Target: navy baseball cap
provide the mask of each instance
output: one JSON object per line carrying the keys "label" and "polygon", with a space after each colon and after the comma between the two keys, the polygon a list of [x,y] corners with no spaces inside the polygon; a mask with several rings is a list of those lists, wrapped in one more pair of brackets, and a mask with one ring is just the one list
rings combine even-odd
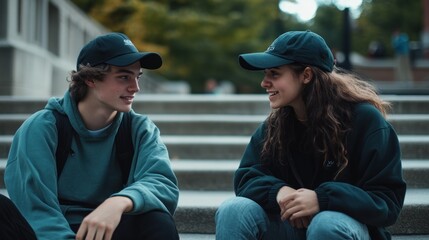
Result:
{"label": "navy baseball cap", "polygon": [[95,66],[101,64],[107,64],[121,67],[130,65],[140,60],[141,68],[152,69],[156,69],[162,66],[162,59],[159,54],[152,52],[139,52],[129,38],[124,33],[109,33],[97,37],[86,44],[81,50],[77,60],[77,71],[81,65],[87,66],[85,65]]}
{"label": "navy baseball cap", "polygon": [[295,63],[307,64],[309,65],[318,67],[326,72],[332,72],[335,62],[332,52],[322,37],[315,33],[310,31],[289,31],[281,35],[276,39],[272,43],[265,52],[241,54],[239,57],[239,62],[242,67],[249,70],[262,70],[277,67],[288,64]]}

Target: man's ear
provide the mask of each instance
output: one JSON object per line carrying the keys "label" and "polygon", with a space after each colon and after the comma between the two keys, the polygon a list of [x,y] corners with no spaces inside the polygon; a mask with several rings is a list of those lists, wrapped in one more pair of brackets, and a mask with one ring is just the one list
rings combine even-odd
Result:
{"label": "man's ear", "polygon": [[302,75],[303,79],[303,83],[306,84],[308,84],[311,80],[312,82],[313,76],[313,72],[311,68],[310,67],[306,67],[303,72]]}
{"label": "man's ear", "polygon": [[85,82],[87,85],[87,86],[92,88],[95,87],[95,83],[94,80],[85,80]]}

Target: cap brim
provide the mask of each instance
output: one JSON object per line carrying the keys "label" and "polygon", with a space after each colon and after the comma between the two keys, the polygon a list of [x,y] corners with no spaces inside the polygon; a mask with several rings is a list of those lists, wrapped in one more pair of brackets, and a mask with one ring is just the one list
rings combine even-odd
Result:
{"label": "cap brim", "polygon": [[130,65],[138,61],[140,61],[141,65],[142,68],[149,69],[157,69],[161,67],[162,65],[162,59],[160,55],[156,53],[150,52],[134,52],[136,53],[131,53],[122,55],[111,59],[105,62],[108,64],[115,66],[119,66],[121,67]]}
{"label": "cap brim", "polygon": [[261,52],[257,53],[253,53],[243,54],[239,55],[239,62],[241,66],[242,67],[249,70],[260,70],[272,68],[281,66],[287,64],[293,63],[293,61],[276,56],[265,52]]}

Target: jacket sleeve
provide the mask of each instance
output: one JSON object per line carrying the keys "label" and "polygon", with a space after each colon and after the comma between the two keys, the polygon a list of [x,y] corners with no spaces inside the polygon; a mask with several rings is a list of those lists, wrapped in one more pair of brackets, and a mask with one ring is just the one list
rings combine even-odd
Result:
{"label": "jacket sleeve", "polygon": [[236,171],[234,178],[234,187],[236,195],[251,199],[256,202],[267,211],[272,212],[280,210],[276,200],[277,193],[281,187],[287,185],[283,180],[276,178],[272,172],[261,162],[260,158],[262,149],[264,132],[264,125],[262,124],[255,132],[246,148],[240,163],[239,167]]}
{"label": "jacket sleeve", "polygon": [[153,210],[160,210],[168,212],[173,215],[178,203],[179,191],[176,177],[171,167],[170,161],[167,149],[165,145],[161,139],[159,130],[152,121],[145,117],[133,117],[133,140],[135,148],[133,163],[131,167],[130,176],[128,182],[128,186],[118,193],[113,195],[122,196],[127,196],[133,201],[134,207],[130,214],[136,214]]}
{"label": "jacket sleeve", "polygon": [[55,157],[55,152],[57,141],[57,134],[53,116],[43,111],[35,114],[26,121],[15,134],[11,147],[5,172],[5,182],[9,196],[16,205],[36,233],[38,239],[74,239],[75,234],[71,230],[67,221],[61,211],[57,196],[57,179]]}
{"label": "jacket sleeve", "polygon": [[406,189],[406,185],[402,176],[401,155],[399,143],[396,133],[393,129],[375,109],[366,109],[365,114],[360,114],[365,117],[358,117],[357,121],[362,124],[356,124],[357,128],[353,130],[354,140],[351,140],[352,149],[349,164],[355,169],[350,169],[351,173],[355,176],[352,184],[346,182],[325,182],[315,189],[318,197],[321,211],[326,210],[340,211],[345,213],[365,224],[378,227],[386,227],[394,224],[397,219],[402,208]]}

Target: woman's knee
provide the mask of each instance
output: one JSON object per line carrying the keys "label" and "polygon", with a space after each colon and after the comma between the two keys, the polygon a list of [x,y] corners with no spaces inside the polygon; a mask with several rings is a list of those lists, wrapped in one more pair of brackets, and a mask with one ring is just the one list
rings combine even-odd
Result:
{"label": "woman's knee", "polygon": [[247,198],[241,197],[235,197],[230,199],[229,199],[222,203],[219,207],[216,213],[216,222],[220,217],[223,220],[230,218],[236,221],[240,221],[240,219],[249,217],[250,216],[265,216],[266,215],[262,207],[258,204],[252,200]]}
{"label": "woman's knee", "polygon": [[323,211],[314,216],[307,230],[307,239],[370,239],[368,231],[366,225],[361,223],[355,219],[345,214],[340,212],[330,211]]}
{"label": "woman's knee", "polygon": [[269,223],[269,220],[265,212],[261,206],[255,202],[247,198],[241,197],[235,197],[222,203],[219,207],[215,217],[216,225],[216,239],[259,239],[266,230]]}

